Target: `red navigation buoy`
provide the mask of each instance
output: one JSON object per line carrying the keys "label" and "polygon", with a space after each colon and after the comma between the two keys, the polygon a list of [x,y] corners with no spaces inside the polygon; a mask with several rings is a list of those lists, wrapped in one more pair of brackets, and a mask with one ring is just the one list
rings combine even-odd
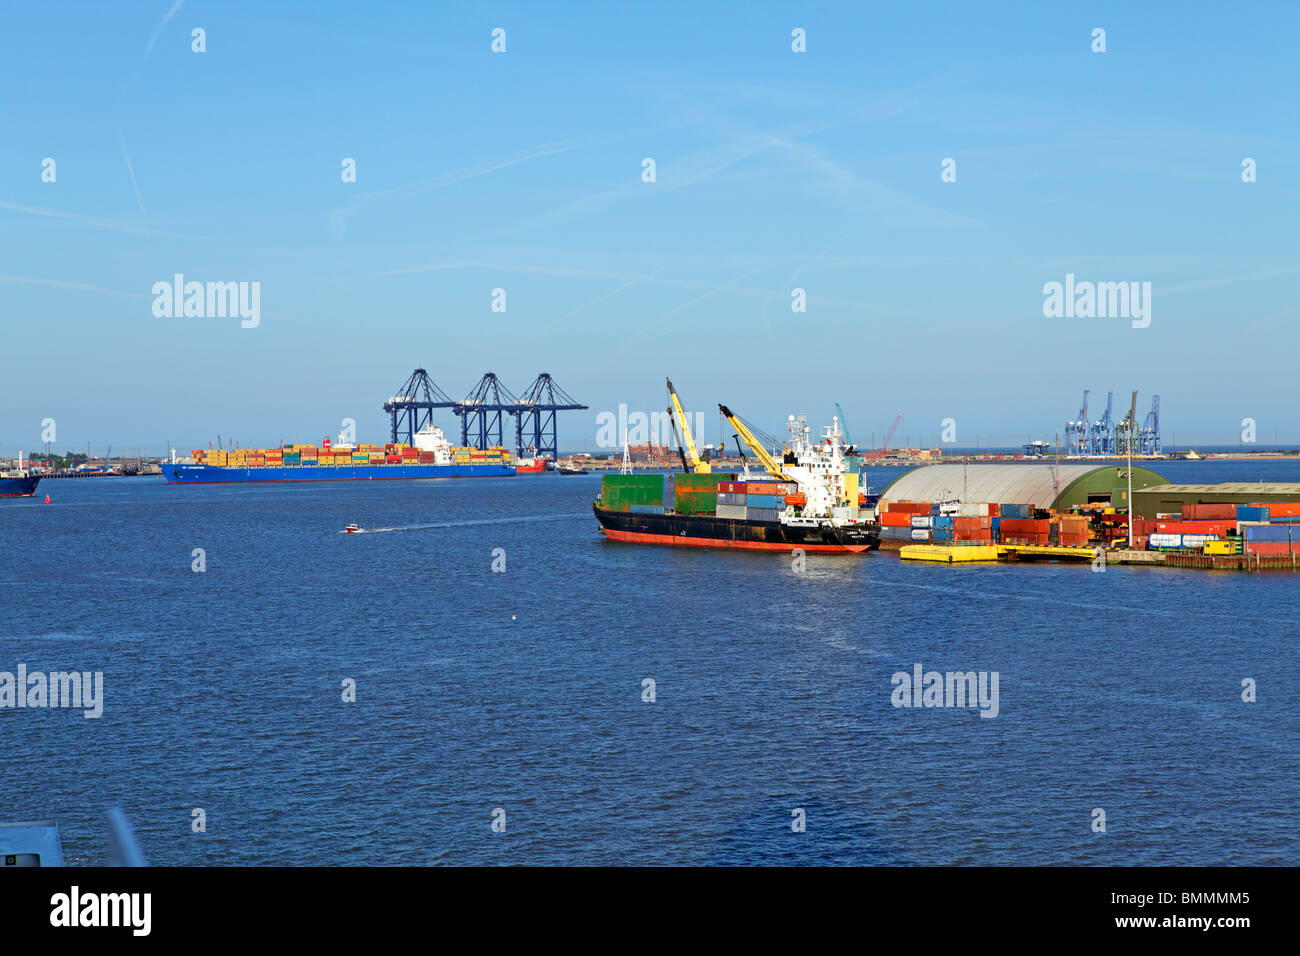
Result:
{"label": "red navigation buoy", "polygon": [[51,499],[49,495],[50,494],[47,494],[44,499],[44,503],[47,504],[51,503]]}

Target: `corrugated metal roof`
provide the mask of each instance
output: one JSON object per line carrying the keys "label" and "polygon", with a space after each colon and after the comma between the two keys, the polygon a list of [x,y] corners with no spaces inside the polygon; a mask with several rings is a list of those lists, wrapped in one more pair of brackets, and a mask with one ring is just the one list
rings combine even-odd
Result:
{"label": "corrugated metal roof", "polygon": [[1054,467],[1049,464],[937,464],[920,467],[899,477],[882,492],[882,497],[891,500],[937,501],[952,498],[959,498],[965,501],[1029,504],[1039,508],[1050,508],[1060,493],[1075,480],[1105,468],[1094,464],[1064,464]]}
{"label": "corrugated metal roof", "polygon": [[[1178,494],[1270,494],[1295,495],[1300,499],[1300,483],[1238,483],[1204,484],[1160,484],[1141,489],[1142,493]],[[1134,489],[1135,495],[1139,489]]]}

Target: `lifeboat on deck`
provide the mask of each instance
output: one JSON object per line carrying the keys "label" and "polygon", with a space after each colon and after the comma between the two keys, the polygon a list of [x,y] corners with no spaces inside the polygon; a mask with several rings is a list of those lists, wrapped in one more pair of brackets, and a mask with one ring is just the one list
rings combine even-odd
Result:
{"label": "lifeboat on deck", "polygon": [[787,494],[784,498],[785,505],[802,509],[807,503],[807,498],[805,494],[801,492],[796,492],[791,494]]}

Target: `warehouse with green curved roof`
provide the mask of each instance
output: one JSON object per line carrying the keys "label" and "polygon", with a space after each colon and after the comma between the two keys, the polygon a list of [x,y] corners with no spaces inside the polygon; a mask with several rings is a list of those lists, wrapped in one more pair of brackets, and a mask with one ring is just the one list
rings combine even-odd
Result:
{"label": "warehouse with green curved roof", "polygon": [[[1037,508],[1065,511],[1080,505],[1109,505],[1122,509],[1128,506],[1129,466],[1122,464],[973,464],[943,463],[916,468],[894,479],[881,493],[881,499],[891,501],[943,501],[986,502],[1030,504]],[[1167,479],[1148,469],[1135,465],[1131,468],[1133,490],[1167,484]]]}

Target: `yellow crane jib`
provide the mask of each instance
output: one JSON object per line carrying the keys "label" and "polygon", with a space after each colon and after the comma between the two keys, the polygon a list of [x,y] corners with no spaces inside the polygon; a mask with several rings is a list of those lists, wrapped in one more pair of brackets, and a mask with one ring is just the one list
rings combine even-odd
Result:
{"label": "yellow crane jib", "polygon": [[735,416],[727,406],[720,404],[719,410],[744,442],[754,453],[768,473],[774,477],[786,481],[791,481],[782,471],[780,464],[767,451],[750,430],[739,418]]}
{"label": "yellow crane jib", "polygon": [[697,452],[693,436],[679,398],[670,379],[666,379],[672,410],[678,423],[690,465],[690,471],[701,474],[712,474],[711,464],[701,460]]}

